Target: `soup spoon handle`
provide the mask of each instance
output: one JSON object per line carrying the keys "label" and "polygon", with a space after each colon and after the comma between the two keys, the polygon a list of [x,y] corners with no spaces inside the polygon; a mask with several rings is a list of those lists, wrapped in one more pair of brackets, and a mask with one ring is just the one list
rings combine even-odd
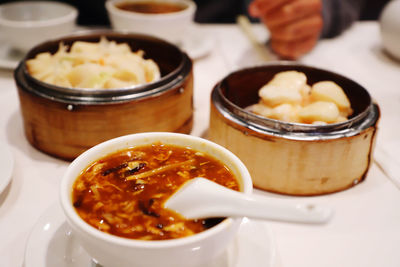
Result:
{"label": "soup spoon handle", "polygon": [[255,219],[284,221],[286,222],[309,223],[326,223],[332,217],[332,210],[329,208],[311,204],[296,204],[280,199],[279,200],[262,196],[252,195],[247,195],[224,187],[204,178],[195,178],[184,185],[164,203],[164,207],[171,209],[179,213],[188,219],[219,217],[247,217]]}

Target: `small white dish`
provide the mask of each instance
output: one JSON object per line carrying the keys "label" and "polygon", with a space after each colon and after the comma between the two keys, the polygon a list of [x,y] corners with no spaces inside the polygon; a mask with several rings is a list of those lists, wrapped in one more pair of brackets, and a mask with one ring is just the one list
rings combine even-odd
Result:
{"label": "small white dish", "polygon": [[4,191],[10,182],[12,177],[13,170],[14,164],[14,158],[12,153],[8,145],[3,142],[0,142],[0,171],[1,169],[0,176],[0,194]]}
{"label": "small white dish", "polygon": [[[27,242],[24,263],[24,267],[50,267],[54,266],[61,267],[99,267],[79,244],[75,236],[65,221],[65,217],[59,204],[57,203],[50,207],[39,219],[33,228]],[[260,222],[244,219],[240,227],[237,235],[234,241],[229,246],[227,250],[214,262],[208,266],[202,267],[235,267],[258,266],[269,267],[276,266],[277,259],[273,239],[270,231],[265,222]]]}
{"label": "small white dish", "polygon": [[24,53],[12,48],[12,46],[7,43],[3,40],[0,40],[0,69],[6,69],[11,70],[15,69],[18,65],[20,61],[24,57]]}

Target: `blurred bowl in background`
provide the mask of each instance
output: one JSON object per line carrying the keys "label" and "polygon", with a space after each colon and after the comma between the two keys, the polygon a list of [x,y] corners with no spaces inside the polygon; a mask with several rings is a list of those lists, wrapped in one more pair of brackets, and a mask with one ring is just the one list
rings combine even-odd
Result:
{"label": "blurred bowl in background", "polygon": [[[71,160],[92,146],[112,138],[133,133],[154,131],[190,133],[193,122],[193,79],[192,62],[189,57],[176,46],[157,38],[145,35],[123,33],[108,30],[104,31],[91,31],[78,33],[42,43],[30,50],[14,72],[14,76],[18,91],[26,138],[33,146],[46,153],[64,159]],[[115,42],[128,44],[132,51],[143,50],[146,58],[150,58],[156,62],[161,72],[161,78],[157,81],[125,88],[105,89],[69,88],[49,84],[38,80],[31,76],[26,65],[26,61],[43,52],[55,53],[58,49],[60,41],[69,46],[76,41],[82,41],[98,43],[102,37]]]}
{"label": "blurred bowl in background", "polygon": [[[368,92],[357,83],[338,74],[325,70],[288,62],[280,62],[251,68],[239,70],[228,75],[215,86],[212,92],[209,136],[210,140],[215,142],[229,149],[244,162],[250,173],[255,187],[277,193],[292,195],[318,195],[340,191],[351,187],[364,180],[372,161],[372,153],[380,114],[378,106],[373,102]],[[258,90],[278,73],[290,70],[295,70],[303,73],[307,76],[308,84],[326,80],[335,82],[342,87],[350,102],[354,112],[347,121],[323,125],[319,125],[285,122],[259,116],[244,109],[259,101]]]}
{"label": "blurred bowl in background", "polygon": [[24,52],[41,42],[73,32],[75,28],[75,24],[78,12],[74,7],[60,2],[42,1],[23,1],[19,2],[8,3],[0,5],[0,35],[14,48]]}
{"label": "blurred bowl in background", "polygon": [[146,0],[108,0],[105,5],[113,28],[117,30],[126,30],[137,33],[152,35],[169,41],[175,43],[180,43],[194,21],[194,16],[196,9],[195,3],[189,0],[166,0],[162,1]]}
{"label": "blurred bowl in background", "polygon": [[385,6],[381,14],[379,22],[380,22],[380,28],[383,46],[390,55],[400,60],[400,0],[392,0]]}

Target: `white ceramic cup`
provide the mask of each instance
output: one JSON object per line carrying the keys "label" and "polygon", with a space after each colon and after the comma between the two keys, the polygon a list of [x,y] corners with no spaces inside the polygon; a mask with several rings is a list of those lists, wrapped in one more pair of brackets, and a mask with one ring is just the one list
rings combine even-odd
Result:
{"label": "white ceramic cup", "polygon": [[104,142],[88,150],[82,154],[71,163],[62,179],[60,197],[62,207],[68,222],[82,246],[92,258],[105,267],[138,267],[149,266],[153,267],[202,266],[206,263],[211,261],[223,252],[233,239],[243,218],[228,218],[212,228],[191,236],[177,239],[157,241],[146,241],[123,238],[102,232],[86,223],[76,212],[72,203],[72,185],[81,172],[98,159],[116,151],[134,146],[151,144],[159,141],[163,143],[189,147],[213,156],[221,161],[232,171],[238,180],[242,193],[252,194],[252,182],[248,171],[242,162],[232,153],[223,147],[204,139],[188,135],[173,133],[141,133],[121,137]]}
{"label": "white ceramic cup", "polygon": [[[194,22],[194,15],[196,10],[196,6],[194,2],[189,0],[164,0],[160,1],[129,0],[108,0],[105,5],[113,28],[121,31],[125,30],[137,33],[152,35],[176,44],[180,44]],[[128,11],[118,8],[117,5],[126,2],[132,3],[137,2],[152,2],[175,3],[186,7],[183,10],[175,12],[156,14],[151,14]]]}
{"label": "white ceramic cup", "polygon": [[13,3],[8,3],[0,5],[0,37],[14,48],[23,52],[27,51],[35,45],[47,40],[71,33],[75,28],[75,24],[78,12],[75,7],[60,2],[40,1],[21,1]]}
{"label": "white ceramic cup", "polygon": [[392,0],[385,6],[381,14],[379,22],[380,22],[380,28],[383,45],[387,52],[392,56],[400,60],[400,0]]}

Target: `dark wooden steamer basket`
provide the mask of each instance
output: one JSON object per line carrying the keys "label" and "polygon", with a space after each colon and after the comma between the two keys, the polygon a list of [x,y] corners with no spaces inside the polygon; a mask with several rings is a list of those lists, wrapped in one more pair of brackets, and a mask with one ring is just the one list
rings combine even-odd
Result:
{"label": "dark wooden steamer basket", "polygon": [[[60,39],[46,42],[34,47],[26,56],[14,72],[14,76],[18,90],[25,134],[29,142],[38,149],[48,154],[68,160],[72,160],[87,149],[97,144],[112,138],[132,133],[156,131],[190,133],[192,127],[193,105],[193,80],[192,63],[189,57],[174,45],[159,39],[144,35],[107,31],[97,31],[86,33],[81,33]],[[57,51],[60,41],[69,46],[76,40],[98,42],[101,36],[105,36],[109,40],[114,40],[118,43],[128,43],[134,52],[141,48],[145,53],[145,58],[151,58],[159,65],[162,77],[159,81],[139,86],[128,88],[104,90],[86,89],[74,89],[55,86],[41,82],[29,75],[24,61],[34,57],[39,53],[47,51],[53,53]]]}

